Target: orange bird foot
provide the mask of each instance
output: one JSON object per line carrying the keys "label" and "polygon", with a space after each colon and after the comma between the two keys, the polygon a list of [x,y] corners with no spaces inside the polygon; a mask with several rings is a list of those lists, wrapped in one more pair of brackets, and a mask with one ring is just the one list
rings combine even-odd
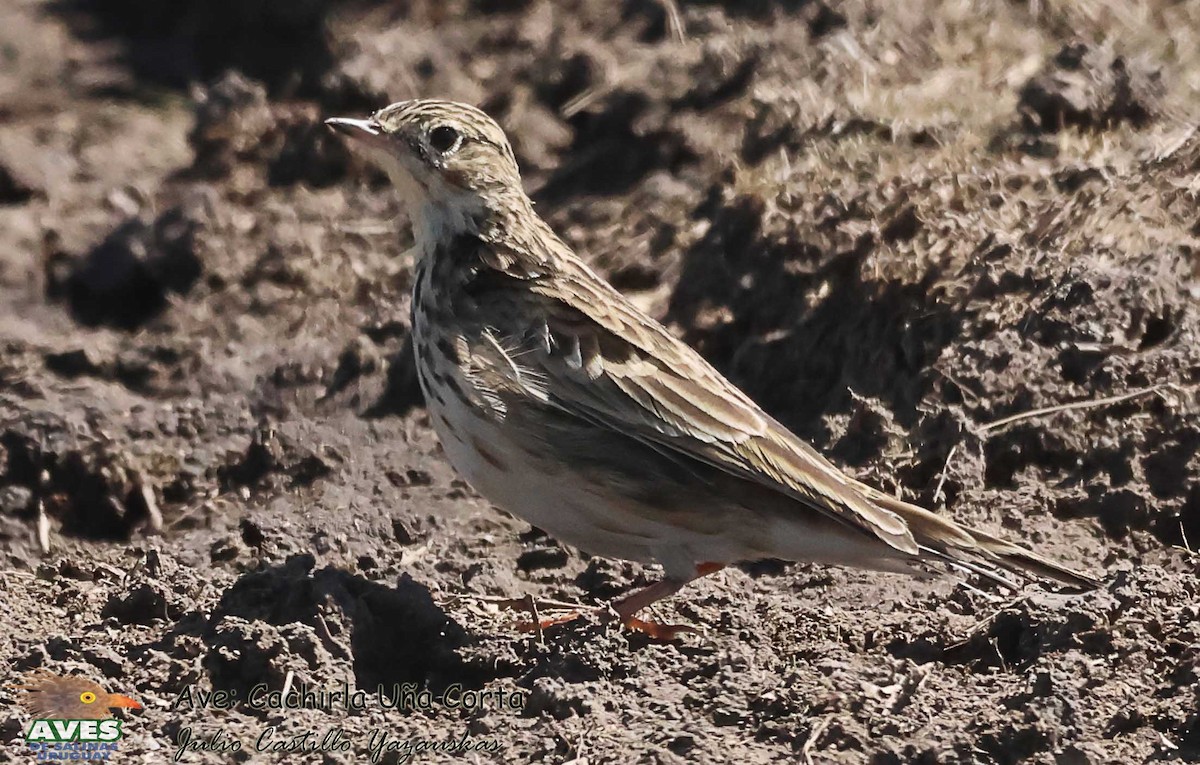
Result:
{"label": "orange bird foot", "polygon": [[[620,620],[625,627],[632,631],[641,633],[656,641],[669,642],[677,639],[684,634],[698,634],[701,630],[691,625],[666,624],[630,616]],[[538,633],[579,619],[583,614],[576,612],[541,619],[537,622],[527,621],[519,622],[516,627],[519,631],[529,633]],[[602,616],[612,617],[614,613],[606,607],[595,609]]]}
{"label": "orange bird foot", "polygon": [[[674,640],[683,634],[696,634],[701,630],[689,625],[670,625],[637,618],[635,614],[654,603],[677,592],[690,581],[719,571],[725,566],[717,563],[702,563],[696,566],[694,575],[681,579],[665,579],[652,584],[596,610],[610,617],[615,616],[625,627],[644,634],[652,639],[666,642]],[[520,622],[517,628],[524,632],[541,632],[546,629],[578,619],[582,613],[575,611],[563,615],[540,619],[536,622]],[[537,618],[535,609],[532,614]]]}
{"label": "orange bird foot", "polygon": [[577,620],[582,615],[578,612],[570,612],[565,614],[539,619],[537,622],[527,621],[518,622],[517,627],[518,631],[525,632],[540,632],[555,626],[571,622]]}
{"label": "orange bird foot", "polygon": [[653,621],[645,620],[634,617],[630,617],[622,621],[624,625],[631,630],[639,632],[656,641],[667,642],[674,641],[684,634],[699,634],[700,630],[694,626],[688,625],[665,624]]}

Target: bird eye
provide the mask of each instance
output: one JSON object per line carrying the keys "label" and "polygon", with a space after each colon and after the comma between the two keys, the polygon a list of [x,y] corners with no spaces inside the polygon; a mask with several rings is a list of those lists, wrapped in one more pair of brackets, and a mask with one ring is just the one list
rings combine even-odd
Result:
{"label": "bird eye", "polygon": [[431,129],[429,136],[429,143],[432,148],[442,154],[448,154],[457,148],[461,142],[461,134],[453,127],[446,125],[442,125]]}
{"label": "bird eye", "polygon": [[90,704],[95,702],[97,698],[96,694],[90,691],[84,691],[79,697],[82,702],[86,704]]}

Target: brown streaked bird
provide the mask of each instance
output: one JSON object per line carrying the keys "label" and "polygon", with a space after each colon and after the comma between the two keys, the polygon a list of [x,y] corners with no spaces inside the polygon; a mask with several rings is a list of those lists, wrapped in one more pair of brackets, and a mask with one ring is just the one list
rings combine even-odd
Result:
{"label": "brown streaked bird", "polygon": [[349,137],[386,171],[408,204],[418,256],[412,306],[412,335],[419,381],[436,431],[451,463],[483,496],[506,511],[591,554],[663,565],[664,580],[610,604],[623,623],[667,639],[680,629],[639,620],[636,613],[689,582],[733,562],[774,557],[921,575],[929,562],[942,562],[1005,582],[1004,572],[1021,572],[1075,586],[1092,586],[1096,581],[1025,549],[882,493],[844,474],[756,405],[701,357],[594,273],[538,216],[524,191],[514,154],[502,129],[478,108],[448,101],[412,100],[389,105],[365,119],[334,118],[325,124]]}
{"label": "brown streaked bird", "polygon": [[13,687],[26,691],[20,702],[35,719],[90,720],[100,720],[112,717],[112,708],[142,709],[142,705],[131,697],[121,694],[109,693],[96,683],[83,677],[71,675],[62,676],[46,672],[39,672],[32,677],[23,685]]}

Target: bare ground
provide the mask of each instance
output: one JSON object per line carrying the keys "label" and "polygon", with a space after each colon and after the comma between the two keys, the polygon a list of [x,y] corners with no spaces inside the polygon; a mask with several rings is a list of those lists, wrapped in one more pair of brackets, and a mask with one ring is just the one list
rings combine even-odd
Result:
{"label": "bare ground", "polygon": [[[243,752],[186,752],[183,762],[300,761],[296,755],[254,753],[254,740],[273,724],[281,737],[341,727],[353,746],[303,761],[360,762],[375,728],[393,737],[496,741],[501,750],[449,759],[612,762],[1091,763],[1200,760],[1200,345],[1200,132],[1200,11],[1194,3],[960,1],[895,3],[458,0],[450,2],[13,0],[0,6],[0,652],[3,684],[37,668],[84,673],[146,703],[128,722],[122,761],[164,762],[185,730],[243,740]],[[765,562],[703,580],[665,606],[662,616],[699,625],[704,634],[663,646],[589,621],[534,637],[517,632],[502,597],[599,602],[654,578],[654,570],[580,555],[487,505],[444,464],[420,402],[407,351],[408,232],[386,184],[322,131],[318,120],[422,94],[479,103],[509,130],[539,210],[617,286],[667,323],[787,425],[864,479],[1107,577],[1102,589],[1084,595],[982,592],[952,576],[937,582]],[[523,710],[226,710],[169,708],[183,690],[280,689],[288,679],[315,689],[406,683],[521,693]],[[24,713],[0,690],[5,755],[22,762]],[[38,506],[44,508],[50,554],[37,545]]]}

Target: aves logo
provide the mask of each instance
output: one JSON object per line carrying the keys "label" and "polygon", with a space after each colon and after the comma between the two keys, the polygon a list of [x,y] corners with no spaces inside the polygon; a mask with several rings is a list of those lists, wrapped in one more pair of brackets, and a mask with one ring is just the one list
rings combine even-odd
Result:
{"label": "aves logo", "polygon": [[114,719],[100,721],[84,720],[40,719],[33,722],[26,736],[27,742],[48,743],[58,743],[82,741],[105,742],[114,742],[122,737],[121,722]]}
{"label": "aves logo", "polygon": [[109,759],[123,735],[121,720],[113,719],[113,709],[141,709],[143,705],[127,695],[108,692],[98,684],[81,676],[40,673],[16,688],[26,691],[20,701],[33,718],[25,734],[25,740],[39,760],[103,761]]}

